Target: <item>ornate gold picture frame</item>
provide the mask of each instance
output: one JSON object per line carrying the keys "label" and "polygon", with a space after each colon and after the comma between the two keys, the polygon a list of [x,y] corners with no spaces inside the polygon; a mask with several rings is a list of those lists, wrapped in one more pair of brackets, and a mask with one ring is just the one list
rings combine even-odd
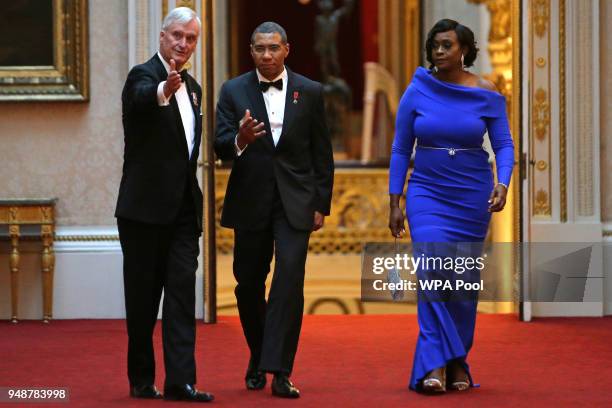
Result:
{"label": "ornate gold picture frame", "polygon": [[88,30],[88,21],[87,0],[13,0],[0,2],[0,68],[0,101],[89,101]]}

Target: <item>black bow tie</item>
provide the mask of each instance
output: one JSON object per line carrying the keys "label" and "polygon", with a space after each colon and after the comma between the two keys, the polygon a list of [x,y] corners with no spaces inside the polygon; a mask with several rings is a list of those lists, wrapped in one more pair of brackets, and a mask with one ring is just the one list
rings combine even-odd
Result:
{"label": "black bow tie", "polygon": [[262,92],[266,92],[271,86],[277,88],[278,90],[282,90],[283,88],[283,82],[282,78],[278,80],[273,82],[260,81],[259,84],[260,88]]}
{"label": "black bow tie", "polygon": [[186,69],[185,69],[181,71],[180,70],[179,74],[181,78],[181,82],[185,82],[188,74]]}

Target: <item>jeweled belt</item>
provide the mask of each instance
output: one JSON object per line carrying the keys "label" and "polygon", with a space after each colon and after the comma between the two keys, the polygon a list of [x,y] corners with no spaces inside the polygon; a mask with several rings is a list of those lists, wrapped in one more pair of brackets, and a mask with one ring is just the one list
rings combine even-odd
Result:
{"label": "jeweled belt", "polygon": [[481,147],[465,148],[458,148],[450,147],[452,148],[440,147],[434,147],[419,145],[417,145],[417,148],[429,149],[440,150],[446,150],[450,156],[454,156],[459,151],[479,150],[483,150],[483,148]]}

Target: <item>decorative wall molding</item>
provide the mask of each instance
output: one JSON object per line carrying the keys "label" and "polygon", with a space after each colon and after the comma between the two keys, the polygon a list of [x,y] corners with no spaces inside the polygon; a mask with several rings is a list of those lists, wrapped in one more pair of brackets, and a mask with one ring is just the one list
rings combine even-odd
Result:
{"label": "decorative wall molding", "polygon": [[551,209],[550,206],[549,197],[547,192],[541,189],[537,191],[535,197],[534,214],[550,214]]}
{"label": "decorative wall molding", "polygon": [[528,9],[528,45],[524,50],[528,52],[529,122],[529,161],[532,165],[529,174],[531,214],[536,222],[596,222],[600,220],[600,213],[599,102],[599,41],[598,14],[599,2],[595,0],[536,0],[523,2]]}
{"label": "decorative wall molding", "polygon": [[559,136],[559,168],[560,190],[560,222],[567,222],[567,166],[566,147],[567,143],[566,106],[566,0],[559,0],[559,29],[559,64]]}
{"label": "decorative wall molding", "polygon": [[549,17],[550,19],[550,0],[534,0],[532,4],[533,4],[533,24],[535,32],[538,37],[544,37],[550,24]]}
{"label": "decorative wall molding", "polygon": [[551,100],[551,20],[551,13],[550,0],[537,0],[530,2],[529,15],[530,20],[529,29],[529,70],[530,86],[529,90],[530,108],[530,119],[529,142],[530,163],[537,164],[536,171],[530,171],[531,201],[532,215],[540,219],[551,219],[553,214],[553,189],[552,174],[554,170],[552,158],[552,135],[551,119],[553,115]]}
{"label": "decorative wall molding", "polygon": [[548,94],[546,90],[542,88],[538,88],[535,93],[535,97],[532,114],[535,133],[536,138],[540,141],[545,141],[550,131],[550,113],[551,107],[550,107]]}
{"label": "decorative wall molding", "polygon": [[575,210],[577,217],[590,217],[595,215],[595,188],[599,189],[599,184],[594,185],[594,144],[597,143],[595,136],[594,122],[599,120],[599,114],[594,119],[594,93],[597,92],[598,84],[594,70],[595,44],[592,40],[599,35],[594,35],[594,23],[598,20],[594,16],[594,3],[589,0],[570,1],[573,35],[569,44],[573,51],[573,58],[571,62],[573,69],[573,75],[572,98],[576,101],[573,105],[574,121],[573,132],[576,142],[574,147],[575,151],[576,175],[574,180]]}
{"label": "decorative wall molding", "polygon": [[118,232],[116,227],[96,226],[86,227],[58,227],[55,234],[55,241],[54,248],[56,252],[114,252],[121,251],[119,240]]}

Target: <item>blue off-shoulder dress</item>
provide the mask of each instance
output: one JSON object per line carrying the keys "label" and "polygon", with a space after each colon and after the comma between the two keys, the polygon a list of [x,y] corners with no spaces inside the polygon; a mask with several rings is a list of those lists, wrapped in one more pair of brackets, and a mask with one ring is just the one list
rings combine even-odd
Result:
{"label": "blue off-shoulder dress", "polygon": [[[488,153],[482,148],[484,133],[488,132],[496,160],[498,182],[509,185],[514,162],[514,147],[507,120],[505,99],[501,94],[485,89],[452,84],[438,80],[426,69],[419,67],[401,99],[396,120],[396,132],[391,154],[389,189],[390,194],[402,194],[411,157],[416,142],[416,151],[413,171],[409,180],[406,196],[406,212],[413,248],[424,248],[429,243],[482,243],[486,235],[491,215],[488,211],[488,200],[494,186],[492,169],[488,162]],[[419,332],[410,383],[410,389],[419,390],[423,379],[431,370],[444,366],[454,360],[462,364],[473,384],[466,358],[472,345],[476,318],[477,299],[454,301],[427,301],[420,297],[417,303]]]}

